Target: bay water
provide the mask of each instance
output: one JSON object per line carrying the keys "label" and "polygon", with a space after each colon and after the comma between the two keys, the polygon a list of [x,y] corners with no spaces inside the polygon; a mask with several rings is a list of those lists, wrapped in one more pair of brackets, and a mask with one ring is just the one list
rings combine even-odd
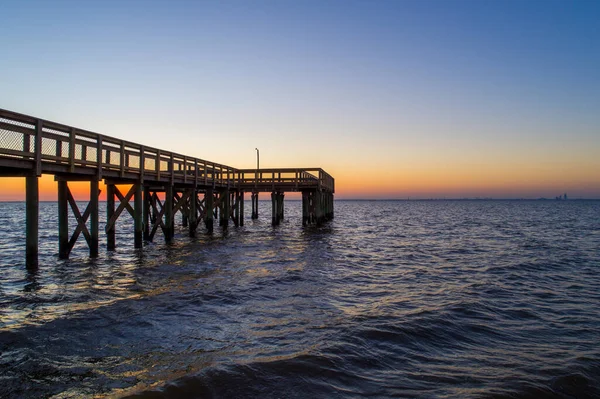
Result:
{"label": "bay water", "polygon": [[167,245],[159,234],[142,249],[133,249],[132,218],[123,214],[117,226],[117,251],[107,251],[102,231],[100,257],[90,259],[82,235],[68,260],[58,260],[57,204],[52,202],[40,203],[40,267],[34,272],[25,269],[25,203],[0,203],[0,398],[75,398],[79,397],[194,398],[596,398],[600,397],[600,201],[335,201],[335,219],[321,226],[301,227],[301,202],[285,200],[285,220],[277,227],[270,226],[270,202],[260,202],[260,218],[253,221],[247,208],[245,226],[207,234],[202,227],[195,238],[188,238],[186,228],[177,226],[175,242]]}

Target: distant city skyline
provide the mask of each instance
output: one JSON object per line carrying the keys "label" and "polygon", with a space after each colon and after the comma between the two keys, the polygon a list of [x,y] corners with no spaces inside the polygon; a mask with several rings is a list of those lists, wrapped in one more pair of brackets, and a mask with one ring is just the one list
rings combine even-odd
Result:
{"label": "distant city skyline", "polygon": [[[567,192],[569,198],[600,198],[600,31],[597,27],[600,2],[444,1],[225,2],[140,1],[4,1],[2,11],[3,62],[0,66],[0,107],[104,134],[240,168],[254,168],[259,147],[261,167],[321,167],[336,178],[336,198],[554,198]],[[0,200],[24,199],[24,179],[2,178]],[[56,183],[47,176],[41,179],[41,200],[56,199]]]}

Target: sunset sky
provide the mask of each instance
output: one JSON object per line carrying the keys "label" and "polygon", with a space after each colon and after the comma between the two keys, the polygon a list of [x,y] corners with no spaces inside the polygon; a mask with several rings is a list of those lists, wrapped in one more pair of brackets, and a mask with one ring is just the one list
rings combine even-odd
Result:
{"label": "sunset sky", "polygon": [[[466,197],[527,198],[552,197],[567,192],[571,198],[600,198],[600,1],[202,1],[3,1],[0,10],[0,107],[128,140],[241,168],[255,167],[257,146],[260,150],[261,167],[322,167],[336,178],[336,198],[459,198]],[[24,198],[24,179],[1,179],[0,200]],[[47,176],[40,187],[44,199],[55,199],[55,183]]]}

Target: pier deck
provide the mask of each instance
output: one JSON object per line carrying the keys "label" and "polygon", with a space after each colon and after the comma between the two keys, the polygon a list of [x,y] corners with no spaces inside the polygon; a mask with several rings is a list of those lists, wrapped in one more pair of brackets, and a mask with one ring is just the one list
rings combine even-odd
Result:
{"label": "pier deck", "polygon": [[[285,192],[302,192],[303,225],[323,222],[333,217],[334,178],[320,168],[239,169],[226,165],[168,151],[6,110],[0,109],[0,177],[26,177],[27,237],[26,263],[30,268],[37,265],[39,202],[38,179],[42,174],[54,175],[58,187],[59,256],[67,257],[81,233],[88,243],[91,257],[98,255],[98,182],[104,180],[107,187],[107,224],[104,230],[108,236],[108,250],[115,248],[114,229],[116,220],[125,209],[132,217],[135,228],[135,247],[142,247],[144,240],[151,241],[160,228],[167,241],[173,240],[174,214],[181,213],[183,223],[189,226],[190,235],[194,235],[200,222],[204,222],[207,231],[212,232],[214,219],[218,219],[221,226],[226,229],[231,219],[236,226],[244,223],[244,192],[252,193],[252,218],[258,218],[258,192],[270,192],[273,206],[272,221],[275,226],[283,217],[283,198]],[[68,187],[68,181],[90,181],[90,201],[84,213],[79,211]],[[78,227],[69,238],[68,225],[68,204],[78,220]],[[129,192],[121,193],[116,185],[131,184]],[[120,202],[115,209],[115,199]]]}

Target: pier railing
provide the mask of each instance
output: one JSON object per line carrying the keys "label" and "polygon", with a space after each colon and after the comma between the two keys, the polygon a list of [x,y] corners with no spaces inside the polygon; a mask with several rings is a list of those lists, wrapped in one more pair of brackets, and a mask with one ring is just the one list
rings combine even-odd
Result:
{"label": "pier railing", "polygon": [[234,182],[237,170],[225,165],[158,149],[100,134],[3,110],[0,110],[0,157],[4,159],[1,166],[23,168],[24,164],[29,163],[36,174],[47,173],[65,173],[86,175],[95,174],[100,178],[104,177],[140,179],[150,181],[225,186]]}
{"label": "pier railing", "polygon": [[297,191],[307,187],[317,187],[324,190],[334,192],[334,179],[321,168],[276,168],[274,169],[246,169],[238,170],[239,174],[239,181],[243,187],[248,187],[265,191],[273,191],[280,187],[288,187],[290,190]]}
{"label": "pier railing", "polygon": [[334,192],[334,179],[321,168],[279,169],[262,169],[257,173],[256,169],[238,169],[225,165],[168,151],[163,150],[65,125],[5,110],[0,109],[0,167],[5,175],[10,175],[14,170],[39,175],[43,173],[58,174],[67,174],[100,179],[105,178],[176,184],[188,184],[198,186],[226,187],[244,190],[260,190],[281,189],[297,191],[309,187]]}

